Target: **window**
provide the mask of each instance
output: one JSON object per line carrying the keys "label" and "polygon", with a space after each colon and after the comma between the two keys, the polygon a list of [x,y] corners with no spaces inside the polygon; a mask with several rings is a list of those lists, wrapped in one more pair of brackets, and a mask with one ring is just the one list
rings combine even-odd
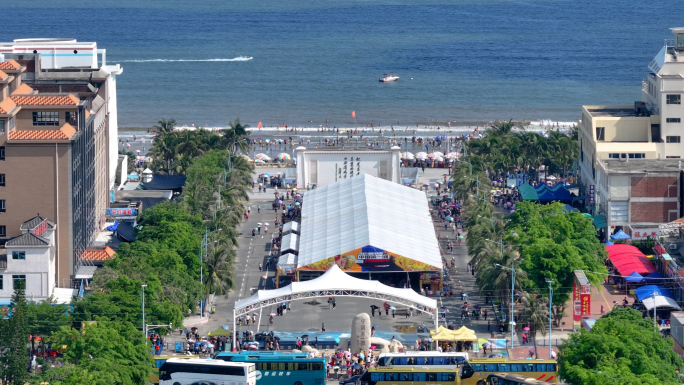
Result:
{"label": "window", "polygon": [[666,136],[666,143],[679,143],[681,142],[680,138],[682,138],[679,136]]}
{"label": "window", "polygon": [[620,154],[618,153],[610,153],[609,156],[609,158],[614,159],[618,159],[620,158]]}
{"label": "window", "polygon": [[0,186],[5,186],[5,174],[0,174]]}
{"label": "window", "polygon": [[3,199],[4,200],[0,200],[0,212],[6,212],[6,206],[5,202],[7,202]]}
{"label": "window", "polygon": [[681,104],[681,95],[677,94],[669,94],[667,95],[666,96],[666,103],[669,104],[677,104],[677,105]]}
{"label": "window", "polygon": [[3,277],[5,276],[1,275],[0,276],[0,290],[3,290],[4,288]]}
{"label": "window", "polygon": [[605,127],[596,127],[596,140],[599,141],[604,141],[605,139]]}
{"label": "window", "polygon": [[681,119],[679,118],[666,118],[666,123],[680,123],[681,121]]}
{"label": "window", "polygon": [[4,135],[5,133],[6,125],[6,121],[2,120],[0,120],[0,134]]}
{"label": "window", "polygon": [[17,289],[19,288],[26,289],[26,276],[24,275],[12,275],[13,283],[13,289]]}
{"label": "window", "polygon": [[0,225],[0,237],[6,237],[6,226],[2,225],[1,227]]}
{"label": "window", "polygon": [[5,160],[5,148],[4,146],[0,146],[0,160]]}
{"label": "window", "polygon": [[33,112],[33,126],[59,126],[59,112],[39,111],[37,112]]}
{"label": "window", "polygon": [[76,126],[76,122],[77,114],[76,112],[71,112],[67,111],[65,114],[65,119],[66,123],[68,123],[73,126]]}
{"label": "window", "polygon": [[25,260],[25,251],[13,251],[12,254],[12,259],[15,260]]}

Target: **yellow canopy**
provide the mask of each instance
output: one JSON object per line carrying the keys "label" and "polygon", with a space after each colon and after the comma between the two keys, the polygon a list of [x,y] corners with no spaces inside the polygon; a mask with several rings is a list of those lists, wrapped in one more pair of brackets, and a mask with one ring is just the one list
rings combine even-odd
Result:
{"label": "yellow canopy", "polygon": [[457,330],[450,330],[440,325],[437,331],[431,330],[430,332],[432,340],[445,341],[477,341],[477,338],[473,330],[468,329],[464,326]]}

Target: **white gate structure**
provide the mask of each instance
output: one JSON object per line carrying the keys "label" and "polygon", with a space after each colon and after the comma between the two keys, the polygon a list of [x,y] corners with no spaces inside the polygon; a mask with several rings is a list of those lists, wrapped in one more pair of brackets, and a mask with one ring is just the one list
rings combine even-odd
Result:
{"label": "white gate structure", "polygon": [[236,321],[238,317],[266,307],[292,301],[333,296],[340,297],[353,297],[374,299],[404,306],[423,313],[431,314],[434,320],[436,331],[438,327],[438,320],[439,314],[436,300],[423,296],[409,288],[396,288],[386,285],[374,280],[365,280],[353,277],[343,272],[337,265],[333,265],[330,269],[318,278],[302,282],[293,282],[289,285],[282,288],[271,290],[260,290],[248,298],[235,302],[233,318],[233,347],[235,347],[237,338],[236,327]]}

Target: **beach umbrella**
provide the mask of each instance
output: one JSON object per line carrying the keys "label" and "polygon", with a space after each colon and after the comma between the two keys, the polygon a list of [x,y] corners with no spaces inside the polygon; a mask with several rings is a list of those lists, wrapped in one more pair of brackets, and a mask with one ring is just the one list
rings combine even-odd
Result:
{"label": "beach umbrella", "polygon": [[335,342],[339,344],[340,342],[340,338],[339,337],[335,337]]}
{"label": "beach umbrella", "polygon": [[446,219],[450,221],[454,221],[454,218],[450,216],[447,216]]}
{"label": "beach umbrella", "polygon": [[271,159],[268,155],[261,153],[255,155],[255,158],[261,160],[271,160]]}
{"label": "beach umbrella", "polygon": [[458,159],[460,155],[458,152],[451,152],[446,155],[447,160],[448,159]]}
{"label": "beach umbrella", "polygon": [[436,151],[431,153],[428,155],[428,159],[429,158],[443,157],[445,155],[442,152]]}
{"label": "beach umbrella", "polygon": [[278,200],[277,203],[281,204],[284,202],[282,200]]}
{"label": "beach umbrella", "polygon": [[256,159],[254,162],[257,164],[262,164],[267,163],[264,160],[260,159]]}
{"label": "beach umbrella", "polygon": [[391,305],[390,310],[396,310],[396,307],[392,306]]}
{"label": "beach umbrella", "polygon": [[401,158],[404,159],[412,160],[415,159],[415,155],[412,153],[407,151],[402,154],[401,153]]}
{"label": "beach umbrella", "polygon": [[528,331],[531,329],[528,327],[524,327],[523,330]]}
{"label": "beach umbrella", "polygon": [[415,154],[415,158],[419,160],[424,160],[428,159],[428,154],[425,152],[419,152]]}
{"label": "beach umbrella", "polygon": [[264,225],[267,226],[270,224],[267,222],[265,222]]}
{"label": "beach umbrella", "polygon": [[268,138],[264,140],[266,141],[264,142],[269,142],[272,140]]}
{"label": "beach umbrella", "polygon": [[276,158],[280,161],[292,160],[291,159],[291,155],[287,153],[281,153],[276,156]]}
{"label": "beach umbrella", "polygon": [[262,174],[262,176],[266,178],[270,178],[270,174],[266,173]]}
{"label": "beach umbrella", "polygon": [[270,313],[269,316],[274,316],[277,314],[275,313]]}

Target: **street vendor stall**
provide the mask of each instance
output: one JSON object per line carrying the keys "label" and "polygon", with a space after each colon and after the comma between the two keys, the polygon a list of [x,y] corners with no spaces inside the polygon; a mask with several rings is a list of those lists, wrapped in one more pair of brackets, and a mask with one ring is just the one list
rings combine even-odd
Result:
{"label": "street vendor stall", "polygon": [[430,331],[431,337],[437,346],[441,346],[443,351],[448,350],[450,346],[455,351],[466,351],[472,348],[472,342],[477,342],[477,337],[474,331],[464,326],[456,330],[451,330],[444,327],[441,325],[437,331],[433,330]]}
{"label": "street vendor stall", "polygon": [[295,273],[297,261],[297,256],[291,253],[288,253],[280,256],[278,261],[276,273],[276,288],[282,287],[287,285],[291,283]]}

